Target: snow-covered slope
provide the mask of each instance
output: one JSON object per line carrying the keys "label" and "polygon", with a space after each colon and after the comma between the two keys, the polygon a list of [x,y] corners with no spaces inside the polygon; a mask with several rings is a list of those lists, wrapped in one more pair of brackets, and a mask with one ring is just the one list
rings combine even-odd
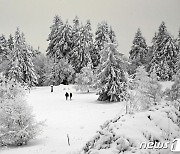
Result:
{"label": "snow-covered slope", "polygon": [[[82,148],[85,143],[93,136],[100,127],[100,124],[104,123],[107,119],[111,119],[120,113],[124,113],[125,108],[123,103],[102,104],[96,101],[98,96],[94,93],[78,93],[70,86],[61,85],[54,87],[54,93],[50,93],[50,87],[42,87],[34,88],[28,96],[27,99],[28,103],[33,107],[35,116],[37,120],[46,120],[44,130],[40,136],[36,140],[32,140],[27,146],[17,147],[9,147],[2,150],[1,148],[0,153],[5,154],[63,154],[72,153]],[[65,99],[65,91],[73,92],[73,96],[72,101],[68,100],[67,102]],[[70,146],[68,145],[67,138],[68,133],[70,141]]]}
{"label": "snow-covered slope", "polygon": [[[154,154],[160,151],[153,150],[141,149],[139,148],[142,142],[162,142],[173,141],[174,138],[180,137],[180,127],[179,123],[180,117],[180,112],[173,106],[172,106],[171,102],[162,102],[161,105],[154,106],[147,111],[141,112],[134,114],[120,115],[113,119],[104,123],[101,127],[100,131],[98,131],[94,137],[88,142],[86,144],[83,148],[81,154],[86,154],[84,153],[93,154],[117,154],[121,153],[128,154],[134,153],[138,154],[141,153],[143,154],[150,153]],[[170,146],[167,150],[164,151],[160,154],[166,153],[170,153]]]}

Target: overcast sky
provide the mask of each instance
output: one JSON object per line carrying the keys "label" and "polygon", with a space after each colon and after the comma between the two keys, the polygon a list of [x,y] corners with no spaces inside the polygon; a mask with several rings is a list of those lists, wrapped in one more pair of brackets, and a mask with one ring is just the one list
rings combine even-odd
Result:
{"label": "overcast sky", "polygon": [[40,47],[40,51],[45,52],[48,44],[46,40],[50,32],[50,28],[49,28],[52,24],[53,19],[56,14],[60,16],[65,22],[68,18],[70,24],[76,15],[77,15],[83,23],[89,18],[92,24],[93,31],[95,31],[98,23],[105,20],[110,25],[111,25],[116,34],[119,45],[119,51],[127,55],[131,47],[134,36],[139,27],[142,31],[143,35],[146,39],[148,45],[150,45],[152,38],[157,30],[162,21],[165,21],[168,30],[173,36],[177,37],[180,26],[180,0],[0,0],[0,34],[5,34],[6,38],[9,34],[13,34],[18,26],[21,31],[25,33],[26,41],[35,48]]}

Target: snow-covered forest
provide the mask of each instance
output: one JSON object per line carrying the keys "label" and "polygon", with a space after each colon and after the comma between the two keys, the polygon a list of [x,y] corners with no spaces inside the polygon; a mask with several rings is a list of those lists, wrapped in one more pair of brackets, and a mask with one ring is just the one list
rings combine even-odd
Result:
{"label": "snow-covered forest", "polygon": [[[90,19],[83,23],[77,15],[72,22],[64,21],[59,15],[55,15],[52,21],[47,38],[48,45],[45,52],[40,52],[39,48],[36,49],[26,41],[26,36],[18,27],[14,33],[6,37],[3,33],[0,37],[0,148],[1,152],[5,154],[27,153],[40,154],[58,153],[77,154],[118,154],[122,153],[127,154],[133,153],[154,154],[161,154],[170,153],[171,146],[165,149],[161,148],[142,149],[140,146],[142,142],[152,142],[153,146],[167,142],[172,143],[174,139],[180,138],[180,29],[176,36],[173,36],[166,26],[166,22],[162,21],[154,34],[151,44],[147,44],[140,27],[138,28],[132,41],[132,45],[129,54],[129,58],[118,50],[118,46],[122,43],[117,41],[116,33],[108,22],[104,21],[98,23],[94,34],[93,32]],[[68,95],[64,96],[66,92],[72,95],[72,100]]]}

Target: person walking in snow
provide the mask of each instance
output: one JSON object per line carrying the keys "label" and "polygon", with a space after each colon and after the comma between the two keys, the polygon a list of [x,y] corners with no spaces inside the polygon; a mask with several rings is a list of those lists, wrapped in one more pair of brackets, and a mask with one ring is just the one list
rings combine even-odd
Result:
{"label": "person walking in snow", "polygon": [[70,101],[72,98],[72,93],[70,91]]}
{"label": "person walking in snow", "polygon": [[65,94],[66,100],[68,100],[69,94],[66,92]]}
{"label": "person walking in snow", "polygon": [[53,85],[49,86],[51,87],[51,92],[53,92]]}

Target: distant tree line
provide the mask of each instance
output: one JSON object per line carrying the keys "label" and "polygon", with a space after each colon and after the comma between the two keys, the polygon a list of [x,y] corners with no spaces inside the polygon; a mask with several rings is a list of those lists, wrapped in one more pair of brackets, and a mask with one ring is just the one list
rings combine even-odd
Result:
{"label": "distant tree line", "polygon": [[142,34],[140,27],[137,31],[133,40],[131,49],[129,52],[129,58],[126,57],[117,50],[118,44],[115,33],[112,28],[104,21],[98,24],[94,35],[92,32],[90,19],[84,25],[77,16],[74,19],[72,25],[67,21],[65,23],[60,16],[56,15],[50,28],[50,32],[47,38],[48,46],[45,55],[39,52],[39,49],[35,49],[26,43],[24,34],[17,29],[14,36],[10,35],[7,40],[3,34],[0,38],[0,72],[8,79],[13,79],[18,82],[29,87],[36,86],[40,86],[66,84],[77,84],[76,88],[84,91],[88,91],[92,88],[98,89],[99,96],[98,100],[109,101],[116,101],[125,100],[128,95],[127,91],[129,76],[134,80],[137,72],[140,67],[143,67],[150,77],[152,73],[156,75],[158,81],[173,81],[180,68],[180,30],[177,38],[174,38],[168,31],[164,22],[162,22],[152,40],[152,44],[148,46],[145,39]]}

